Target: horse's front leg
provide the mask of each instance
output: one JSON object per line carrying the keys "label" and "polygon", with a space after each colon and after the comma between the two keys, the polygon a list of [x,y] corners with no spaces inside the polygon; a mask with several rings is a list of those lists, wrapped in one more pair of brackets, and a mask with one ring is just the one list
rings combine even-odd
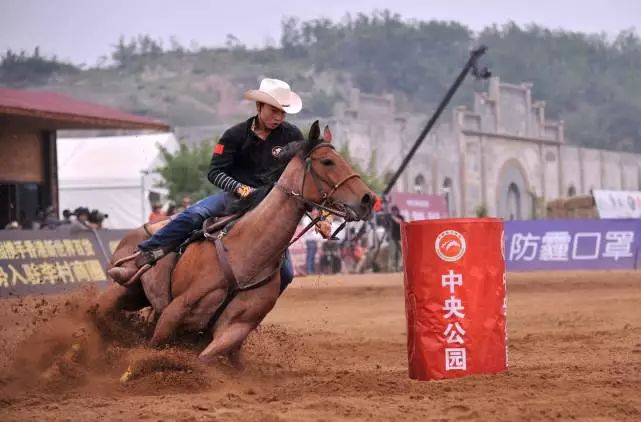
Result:
{"label": "horse's front leg", "polygon": [[159,346],[167,342],[190,310],[190,306],[185,295],[176,298],[165,308],[159,318],[150,341],[150,344],[153,348]]}
{"label": "horse's front leg", "polygon": [[[203,292],[195,288],[176,298],[164,309],[157,322],[150,344],[152,347],[156,347],[167,342],[171,336],[182,323],[187,324],[186,318],[189,314],[191,319],[197,320],[192,323],[197,327],[205,327],[210,320],[202,317],[203,312],[201,308],[204,308],[216,310],[223,302],[225,297],[225,290],[221,288]],[[206,314],[211,316],[211,311]]]}
{"label": "horse's front leg", "polygon": [[134,286],[131,288],[126,288],[115,283],[111,283],[106,290],[102,292],[94,302],[92,308],[96,322],[103,331],[104,334],[114,334],[112,324],[115,322],[117,314],[122,311],[136,311],[149,305],[141,286]]}
{"label": "horse's front leg", "polygon": [[280,274],[277,273],[268,283],[258,288],[239,292],[226,307],[213,327],[212,340],[208,346],[200,353],[199,358],[206,363],[211,363],[219,356],[226,356],[229,360],[231,365],[240,369],[243,367],[240,350],[244,341],[252,330],[255,329],[275,304],[280,290]]}

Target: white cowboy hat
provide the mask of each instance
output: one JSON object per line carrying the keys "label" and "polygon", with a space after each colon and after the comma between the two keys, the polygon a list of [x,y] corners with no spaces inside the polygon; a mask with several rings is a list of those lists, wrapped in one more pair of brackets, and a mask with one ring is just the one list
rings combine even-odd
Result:
{"label": "white cowboy hat", "polygon": [[302,101],[299,95],[292,91],[290,87],[286,82],[276,79],[265,78],[261,82],[258,90],[249,90],[245,92],[244,97],[245,99],[269,104],[290,114],[295,114],[301,111],[302,107]]}

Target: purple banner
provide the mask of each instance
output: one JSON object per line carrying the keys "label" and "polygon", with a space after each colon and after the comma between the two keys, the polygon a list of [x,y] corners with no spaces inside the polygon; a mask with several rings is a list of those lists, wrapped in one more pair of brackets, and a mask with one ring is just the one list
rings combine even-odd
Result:
{"label": "purple banner", "polygon": [[640,268],[641,254],[640,240],[641,236],[641,219],[587,219],[585,220],[551,220],[509,221],[505,222],[505,248],[506,268],[510,271],[559,270],[586,269],[631,269]]}

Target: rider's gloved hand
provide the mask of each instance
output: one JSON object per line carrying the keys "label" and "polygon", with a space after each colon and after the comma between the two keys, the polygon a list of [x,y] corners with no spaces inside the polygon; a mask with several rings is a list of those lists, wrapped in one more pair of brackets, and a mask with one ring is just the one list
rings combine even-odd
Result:
{"label": "rider's gloved hand", "polygon": [[247,197],[253,193],[255,189],[247,185],[242,184],[237,188],[236,192],[240,198],[245,198]]}
{"label": "rider's gloved hand", "polygon": [[326,220],[324,220],[317,223],[315,228],[316,232],[321,234],[321,236],[325,239],[329,239],[332,233],[332,229],[331,222]]}

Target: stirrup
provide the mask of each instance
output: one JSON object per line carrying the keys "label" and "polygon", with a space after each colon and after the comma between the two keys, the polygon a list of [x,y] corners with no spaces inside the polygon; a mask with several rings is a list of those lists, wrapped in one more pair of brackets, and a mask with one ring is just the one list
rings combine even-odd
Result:
{"label": "stirrup", "polygon": [[137,272],[128,280],[121,284],[124,287],[128,287],[138,281],[143,274],[149,269],[153,266],[150,264],[145,264],[137,270]]}
{"label": "stirrup", "polygon": [[141,255],[142,251],[138,250],[133,254],[128,256],[126,256],[114,262],[113,267],[119,267],[124,263],[136,258]]}

